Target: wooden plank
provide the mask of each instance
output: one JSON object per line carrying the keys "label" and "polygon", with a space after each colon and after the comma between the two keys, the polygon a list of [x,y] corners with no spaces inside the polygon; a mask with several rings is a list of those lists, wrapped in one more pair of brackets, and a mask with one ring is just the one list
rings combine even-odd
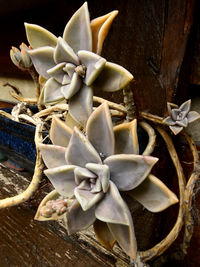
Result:
{"label": "wooden plank", "polygon": [[[74,235],[69,237],[62,223],[52,222],[42,222],[34,221],[34,216],[39,203],[48,191],[52,189],[50,183],[45,183],[46,185],[37,192],[31,200],[19,206],[0,210],[0,266],[82,266],[120,266],[124,267],[128,266],[128,258],[117,246],[114,252],[111,252],[100,246],[94,236],[92,229]],[[8,197],[20,192],[28,186],[31,175],[27,173],[18,173],[7,168],[0,163],[0,198]]]}

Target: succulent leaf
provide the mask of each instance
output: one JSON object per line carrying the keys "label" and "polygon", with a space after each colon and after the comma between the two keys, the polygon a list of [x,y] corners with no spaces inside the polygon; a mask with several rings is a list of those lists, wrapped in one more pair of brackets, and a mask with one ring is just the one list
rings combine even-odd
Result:
{"label": "succulent leaf", "polygon": [[63,69],[63,68],[65,65],[65,63],[61,63],[59,64],[48,70],[47,69],[47,74],[51,76],[53,78],[58,82],[62,84],[63,80],[63,75],[64,77],[65,73]]}
{"label": "succulent leaf", "polygon": [[[53,191],[46,195],[44,199],[41,202],[38,208],[35,216],[34,219],[40,221],[58,220],[62,218],[63,218],[64,215],[58,215],[56,212],[52,213],[52,211],[47,208],[44,211],[44,207],[45,207],[47,202],[49,201],[58,199],[60,196],[56,190],[53,190]],[[43,212],[42,210],[43,208]]]}
{"label": "succulent leaf", "polygon": [[78,56],[81,61],[81,62],[86,68],[86,74],[84,80],[85,84],[89,86],[91,85],[98,76],[103,69],[106,63],[106,60],[103,58],[94,53],[88,51],[82,50],[80,51],[78,51]]}
{"label": "succulent leaf", "polygon": [[43,160],[45,164],[48,168],[53,168],[61,166],[66,164],[65,156],[66,150],[66,148],[61,146],[53,145],[39,144],[38,146],[41,152]]}
{"label": "succulent leaf", "polygon": [[108,106],[108,105],[105,101],[105,103],[98,107],[91,115],[88,120],[86,128],[88,139],[99,153],[102,158],[108,157],[114,153],[114,135],[113,131],[111,118],[110,113]]}
{"label": "succulent leaf", "polygon": [[190,99],[188,100],[182,104],[179,108],[179,109],[181,112],[185,112],[187,115],[190,110],[191,106],[191,99]]}
{"label": "succulent leaf", "polygon": [[57,45],[54,51],[54,60],[56,64],[62,63],[64,62],[68,62],[77,65],[79,64],[79,59],[76,54],[75,54],[73,50],[65,41],[65,40],[60,37],[58,37],[58,40]]}
{"label": "succulent leaf", "polygon": [[31,45],[31,47],[35,49],[36,48],[40,47],[47,46],[55,47],[57,43],[57,37],[47,30],[40,26],[33,24],[31,24],[25,23],[26,35],[30,45]]}
{"label": "succulent leaf", "polygon": [[[73,204],[70,206],[69,213],[68,211],[65,215],[66,219],[66,225],[68,232],[69,236],[70,235],[78,231],[80,231],[86,229],[91,225],[93,224],[96,219],[94,211],[96,207],[92,207],[92,208],[85,211],[82,210],[81,206],[77,200],[74,200]],[[81,219],[76,219],[79,218]]]}
{"label": "succulent leaf", "polygon": [[65,166],[61,166],[54,168],[48,169],[44,171],[45,174],[49,179],[58,193],[62,196],[71,198],[74,194],[74,190],[77,185],[76,186],[74,175],[74,169],[77,167],[73,165],[63,165]]}
{"label": "succulent leaf", "polygon": [[107,165],[103,164],[103,165],[92,163],[88,163],[87,165],[86,163],[86,168],[87,168],[97,175],[97,176],[101,183],[103,192],[106,193],[108,191],[110,183],[110,176],[109,167]]}
{"label": "succulent leaf", "polygon": [[170,190],[168,188],[162,181],[154,176],[154,175],[150,174],[139,186],[131,191],[128,192],[129,196],[130,195],[139,202],[147,209],[152,212],[159,212],[164,210],[170,206],[178,202],[178,200],[175,194]]}
{"label": "succulent leaf", "polygon": [[60,83],[57,82],[54,78],[49,78],[45,84],[44,89],[44,101],[45,103],[49,103],[57,101],[60,101],[64,99],[64,97],[62,93],[61,92],[61,87]]}
{"label": "succulent leaf", "polygon": [[49,74],[47,73],[47,69],[48,70],[55,66],[55,64],[53,58],[54,48],[46,46],[47,47],[42,47],[31,50],[28,51],[29,54],[33,62],[35,68],[37,72],[45,78],[48,79],[50,78]]}
{"label": "succulent leaf", "polygon": [[78,188],[80,187],[76,187],[74,191],[75,196],[78,201],[80,204],[83,210],[86,211],[92,207],[96,204],[104,197],[104,193],[101,191],[102,192],[93,193],[88,190],[80,189]]}
{"label": "succulent leaf", "polygon": [[101,201],[97,206],[95,212],[96,218],[102,221],[109,223],[128,225],[129,221],[127,213],[128,208],[127,207],[118,190],[116,185],[111,181],[110,180],[110,185],[108,190],[104,197]]}
{"label": "succulent leaf", "polygon": [[137,120],[133,120],[133,121],[126,123],[121,124],[114,127],[115,141],[115,154],[134,154],[138,155],[139,153],[139,148],[137,134]]}
{"label": "succulent leaf", "polygon": [[[50,138],[53,144],[58,146],[67,147],[73,131],[72,130],[69,126],[58,118],[57,117],[53,117],[50,132]],[[63,165],[65,164],[60,164]]]}
{"label": "succulent leaf", "polygon": [[93,45],[92,50],[94,53],[101,54],[103,43],[108,33],[112,23],[116,16],[117,16],[118,12],[119,11],[115,10],[105,15],[92,20],[91,22],[92,38],[92,43]]}
{"label": "succulent leaf", "polygon": [[129,211],[128,210],[129,216],[129,225],[127,226],[128,225],[117,224],[107,223],[109,229],[111,233],[125,253],[133,259],[136,259],[137,249],[137,244],[134,229],[131,215]]}
{"label": "succulent leaf", "polygon": [[164,123],[169,126],[170,124],[172,126],[176,124],[176,121],[175,121],[169,116],[163,120],[163,124]]}
{"label": "succulent leaf", "polygon": [[92,51],[92,37],[90,25],[90,21],[87,2],[85,2],[74,14],[69,21],[66,26],[63,35],[63,39],[72,47],[76,54],[79,50],[85,50]]}
{"label": "succulent leaf", "polygon": [[190,111],[188,114],[187,119],[188,119],[188,123],[194,122],[196,120],[200,118],[200,114],[198,112],[194,111]]}
{"label": "succulent leaf", "polygon": [[105,247],[110,250],[112,249],[116,241],[113,237],[106,223],[101,221],[97,219],[94,223],[93,226],[95,234],[99,242]]}
{"label": "succulent leaf", "polygon": [[[89,117],[92,112],[93,100],[93,92],[92,88],[85,85],[84,85],[79,92],[75,94],[72,98],[69,99],[69,112],[72,118],[76,120],[83,126],[85,126],[87,121]],[[81,102],[81,106],[80,104]]]}
{"label": "succulent leaf", "polygon": [[68,99],[69,99],[75,95],[80,89],[82,85],[82,82],[80,76],[75,72],[72,77],[72,79],[70,83],[70,84],[63,85],[61,88],[61,91],[65,98]]}
{"label": "succulent leaf", "polygon": [[149,156],[143,156],[131,154],[132,155],[120,154],[118,155],[113,155],[109,157],[104,160],[104,164],[108,165],[110,170],[110,175],[111,179],[115,184],[119,190],[124,191],[128,191],[133,189],[143,182],[144,180],[150,172],[155,163],[158,161],[158,158],[153,157]]}
{"label": "succulent leaf", "polygon": [[101,163],[101,160],[98,154],[94,148],[91,144],[83,134],[83,133],[78,130],[77,127],[75,127],[71,138],[66,152],[66,159],[69,165],[70,164],[76,165],[84,168],[87,163]]}
{"label": "succulent leaf", "polygon": [[110,62],[106,62],[105,66],[102,71],[94,82],[93,85],[95,89],[97,89],[109,92],[114,92],[119,90],[123,88],[128,85],[128,84],[133,78],[132,74],[124,68],[121,66]]}
{"label": "succulent leaf", "polygon": [[175,135],[176,135],[182,131],[183,129],[183,127],[176,125],[172,126],[169,126],[169,127],[174,134]]}

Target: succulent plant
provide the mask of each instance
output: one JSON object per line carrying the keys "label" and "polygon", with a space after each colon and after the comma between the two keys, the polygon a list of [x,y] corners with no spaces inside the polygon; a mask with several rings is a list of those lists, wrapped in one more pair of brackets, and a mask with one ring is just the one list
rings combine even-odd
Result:
{"label": "succulent plant", "polygon": [[20,46],[20,51],[18,48],[14,47],[10,50],[10,57],[13,63],[19,68],[23,70],[29,69],[32,65],[32,61],[28,53],[28,51],[31,49],[25,45],[27,44],[22,43]]}
{"label": "succulent plant", "polygon": [[[64,217],[66,222],[66,226],[69,234],[85,229],[94,224],[95,233],[100,242],[108,248],[112,248],[116,240],[126,254],[133,258],[136,258],[137,247],[131,214],[127,205],[121,196],[120,191],[125,192],[141,203],[144,207],[153,212],[158,212],[177,202],[177,197],[157,178],[150,174],[151,169],[159,159],[151,156],[139,155],[139,148],[137,136],[137,129],[136,120],[113,127],[109,109],[106,101],[92,113],[87,121],[85,134],[75,127],[73,130],[58,118],[54,117],[50,131],[50,137],[53,145],[40,144],[39,146],[44,162],[48,169],[44,171],[56,190],[52,192],[42,201],[35,218],[39,220],[56,219]],[[69,201],[68,210],[59,216],[56,216],[55,212],[44,214],[44,209],[49,207],[49,201],[58,199],[61,196]]]}
{"label": "succulent plant", "polygon": [[90,22],[87,1],[75,13],[69,21],[66,26],[62,37],[57,37],[45,29],[37,25],[29,24],[25,23],[27,38],[33,50],[29,52],[37,72],[42,76],[47,79],[43,89],[42,96],[44,103],[55,103],[64,99],[68,99],[70,115],[81,124],[85,125],[88,118],[92,111],[92,106],[93,88],[99,89],[104,91],[113,92],[121,89],[127,85],[134,77],[124,68],[116,64],[107,61],[99,55],[101,51],[103,43],[112,22],[118,12],[114,11],[104,16],[97,18]]}
{"label": "succulent plant", "polygon": [[188,126],[188,123],[190,123],[200,118],[200,114],[198,112],[194,111],[190,111],[191,105],[191,100],[189,100],[185,102],[179,107],[175,105],[177,107],[175,108],[171,108],[172,104],[168,103],[167,105],[169,114],[169,116],[162,121],[166,124],[167,124],[174,134],[176,135],[181,132],[183,128]]}

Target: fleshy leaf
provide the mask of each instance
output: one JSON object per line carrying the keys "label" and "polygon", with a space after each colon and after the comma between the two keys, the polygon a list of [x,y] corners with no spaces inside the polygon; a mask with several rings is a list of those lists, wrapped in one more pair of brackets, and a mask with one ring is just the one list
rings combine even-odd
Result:
{"label": "fleshy leaf", "polygon": [[118,224],[129,225],[129,215],[127,214],[129,211],[116,186],[112,181],[110,181],[110,185],[108,190],[104,197],[98,204],[95,211],[96,218],[104,222]]}
{"label": "fleshy leaf", "polygon": [[108,165],[110,170],[110,178],[115,184],[120,191],[128,191],[133,189],[143,182],[150,172],[153,166],[158,160],[159,159],[151,156],[145,156],[129,154],[129,155],[124,154],[120,154],[118,155],[114,155],[109,157],[104,160],[104,164]]}
{"label": "fleshy leaf", "polygon": [[186,114],[190,111],[191,105],[191,99],[187,101],[182,104],[179,108],[181,111],[181,112],[185,112]]}
{"label": "fleshy leaf", "polygon": [[69,99],[75,95],[80,89],[82,85],[82,81],[80,77],[77,73],[74,73],[72,77],[71,83],[63,86],[61,87],[61,91],[65,98],[68,99]]}
{"label": "fleshy leaf", "polygon": [[66,116],[65,123],[72,129],[76,126],[78,128],[80,128],[81,127],[79,122],[72,117],[69,113],[69,111]]}
{"label": "fleshy leaf", "polygon": [[194,111],[190,111],[187,116],[188,122],[190,123],[200,118],[200,114],[198,112]]}
{"label": "fleshy leaf", "polygon": [[65,63],[61,63],[48,70],[47,71],[48,74],[52,77],[56,79],[56,81],[62,84],[63,78],[63,77],[65,74],[65,72],[63,70],[64,65],[65,67]]}
{"label": "fleshy leaf", "polygon": [[67,147],[73,131],[72,130],[71,128],[66,125],[66,123],[65,123],[58,118],[57,117],[53,117],[50,132],[50,138],[53,144],[56,145],[64,147]]}
{"label": "fleshy leaf", "polygon": [[71,116],[83,126],[85,126],[87,121],[89,117],[92,112],[93,100],[93,92],[92,88],[85,85],[83,85],[80,91],[73,96],[73,97],[69,99],[69,112]]}
{"label": "fleshy leaf", "polygon": [[108,106],[108,105],[105,101],[105,103],[99,106],[90,116],[87,123],[86,130],[87,135],[89,140],[98,152],[102,158],[108,157],[114,153],[114,135],[113,131],[111,118],[110,113]]}
{"label": "fleshy leaf", "polygon": [[58,37],[58,42],[56,47],[54,51],[54,60],[57,64],[60,63],[65,62],[69,63],[73,63],[73,64],[77,65],[79,64],[79,60],[77,56],[74,52],[72,48],[65,42],[65,40],[60,37]]}
{"label": "fleshy leaf", "polygon": [[177,125],[183,127],[187,127],[188,123],[188,119],[185,117],[183,120],[177,121],[176,122]]}
{"label": "fleshy leaf", "polygon": [[62,93],[61,92],[61,84],[57,82],[54,78],[49,78],[45,84],[44,89],[44,102],[46,103],[60,101],[64,99],[64,97]]}
{"label": "fleshy leaf", "polygon": [[34,218],[35,220],[42,221],[57,220],[63,218],[63,215],[60,215],[60,216],[55,213],[49,214],[51,216],[46,216],[44,213],[42,216],[41,211],[41,209],[45,206],[47,202],[51,200],[55,200],[59,198],[60,197],[59,193],[55,190],[53,190],[53,191],[46,195],[44,199],[41,202],[37,210],[36,214]]}
{"label": "fleshy leaf", "polygon": [[88,228],[94,222],[96,218],[95,219],[94,207],[86,211],[83,211],[78,201],[76,199],[71,206],[69,212],[66,213],[66,225],[68,232],[69,236],[70,235],[74,233]]}
{"label": "fleshy leaf", "polygon": [[136,258],[137,250],[137,243],[136,241],[134,229],[132,217],[128,208],[128,207],[124,201],[122,199],[123,203],[123,213],[126,214],[127,219],[127,225],[112,223],[107,223],[109,229],[114,238],[115,238],[120,246],[124,251],[127,255],[134,259]]}
{"label": "fleshy leaf", "polygon": [[92,42],[93,46],[92,50],[94,53],[101,54],[103,43],[108,33],[112,23],[118,13],[119,12],[115,10],[103,16],[97,18],[91,21],[92,38]]}
{"label": "fleshy leaf", "polygon": [[87,179],[96,178],[96,175],[87,169],[86,168],[78,167],[74,169],[76,170],[74,172],[75,176],[75,181],[78,186],[83,180]]}
{"label": "fleshy leaf", "polygon": [[80,204],[83,210],[85,211],[89,209],[97,203],[103,198],[104,194],[103,192],[96,193],[92,193],[88,190],[83,190],[76,187],[74,191],[75,196],[78,201]]}
{"label": "fleshy leaf", "polygon": [[49,168],[53,168],[61,166],[66,164],[65,156],[66,150],[66,148],[59,146],[53,145],[39,144],[39,148],[41,152],[42,156],[44,162],[48,169]]}
{"label": "fleshy leaf", "polygon": [[74,169],[77,167],[73,165],[63,165],[65,166],[61,166],[54,168],[48,169],[44,171],[45,174],[49,179],[58,193],[63,196],[66,197],[72,197],[74,194],[74,190],[77,185],[75,183],[74,173]]}
{"label": "fleshy leaf", "polygon": [[98,154],[94,148],[91,144],[83,134],[83,133],[79,131],[77,127],[75,127],[71,138],[66,152],[66,159],[69,165],[70,164],[76,165],[84,168],[87,163],[101,163],[101,160]]}
{"label": "fleshy leaf", "polygon": [[47,47],[42,47],[31,50],[28,51],[28,55],[29,54],[31,58],[35,68],[38,73],[42,76],[47,79],[51,77],[49,75],[46,71],[54,67],[55,65],[53,58],[54,48],[46,46]]}
{"label": "fleshy leaf", "polygon": [[83,50],[92,51],[92,37],[90,25],[90,21],[87,2],[85,2],[74,14],[69,21],[66,26],[63,34],[63,38],[71,47],[74,51],[76,54],[79,50]]}
{"label": "fleshy leaf", "polygon": [[147,209],[152,212],[159,212],[178,202],[178,200],[175,194],[170,190],[168,188],[163,182],[151,174],[144,180],[145,181],[136,188],[128,192],[129,196],[130,195],[139,202]]}
{"label": "fleshy leaf", "polygon": [[67,63],[63,69],[66,73],[67,72],[68,75],[71,79],[75,71],[76,66],[75,65],[71,63]]}
{"label": "fleshy leaf", "polygon": [[116,241],[113,237],[106,223],[99,220],[96,220],[93,225],[95,234],[99,242],[105,247],[110,250],[112,249]]}
{"label": "fleshy leaf", "polygon": [[40,26],[33,24],[31,24],[25,23],[26,35],[30,45],[31,45],[31,47],[35,49],[36,48],[46,46],[55,47],[57,43],[57,37],[50,32],[44,28]]}
{"label": "fleshy leaf", "polygon": [[133,121],[126,123],[121,124],[114,127],[115,141],[115,154],[139,154],[139,148],[137,134],[137,120],[133,120]]}
{"label": "fleshy leaf", "polygon": [[175,125],[176,126],[169,126],[169,127],[174,134],[175,135],[176,135],[182,131],[183,129],[183,127]]}
{"label": "fleshy leaf", "polygon": [[176,122],[169,116],[163,120],[163,123],[167,124],[168,126],[171,125],[172,126],[176,124]]}
{"label": "fleshy leaf", "polygon": [[86,168],[87,168],[97,175],[98,178],[101,183],[103,192],[106,193],[108,190],[110,183],[110,176],[109,167],[107,165],[103,164],[102,165],[93,163],[88,163],[87,165],[86,163]]}
{"label": "fleshy leaf", "polygon": [[82,64],[86,67],[86,73],[85,77],[84,82],[86,85],[90,86],[98,76],[103,69],[106,63],[106,60],[103,58],[91,52],[83,50],[82,50],[78,52],[79,59],[80,59]]}
{"label": "fleshy leaf", "polygon": [[93,85],[94,88],[98,90],[101,90],[109,92],[114,92],[119,90],[123,88],[127,85],[128,85],[131,80],[133,79],[133,75],[131,73],[121,66],[107,61],[102,71],[94,82]]}

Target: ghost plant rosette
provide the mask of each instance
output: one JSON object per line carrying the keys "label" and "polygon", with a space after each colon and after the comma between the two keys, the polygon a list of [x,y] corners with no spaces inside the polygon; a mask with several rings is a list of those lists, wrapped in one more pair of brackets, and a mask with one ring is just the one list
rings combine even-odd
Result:
{"label": "ghost plant rosette", "polygon": [[[85,134],[81,132],[78,128],[71,129],[63,122],[57,118],[53,118],[50,135],[53,145],[40,144],[39,148],[42,154],[43,159],[48,169],[44,171],[46,175],[50,180],[56,191],[51,192],[41,203],[35,218],[41,220],[56,219],[64,217],[66,222],[66,226],[69,234],[85,229],[94,224],[95,233],[102,244],[111,249],[116,241],[127,254],[134,259],[136,257],[137,247],[131,214],[127,205],[121,196],[120,191],[128,193],[150,211],[156,212],[160,211],[177,202],[177,197],[157,178],[150,174],[152,168],[159,159],[151,156],[139,155],[139,150],[136,125],[136,120],[113,127],[108,106],[105,102],[92,113],[87,121]],[[69,205],[66,207],[66,201]]]}
{"label": "ghost plant rosette", "polygon": [[172,108],[170,103],[167,104],[169,115],[168,117],[163,120],[164,123],[168,125],[172,132],[176,135],[182,131],[183,129],[183,128],[187,127],[189,123],[193,122],[198,119],[200,118],[200,114],[198,112],[194,111],[190,111],[191,105],[191,100],[189,100],[185,102],[179,107],[176,105],[175,106],[177,107],[173,108]]}
{"label": "ghost plant rosette", "polygon": [[74,14],[67,24],[62,37],[57,37],[45,29],[39,26],[25,23],[27,38],[33,50],[29,52],[34,65],[37,72],[47,80],[43,88],[42,97],[44,103],[55,103],[67,98],[69,105],[69,112],[73,118],[83,125],[85,125],[88,118],[92,111],[92,106],[93,88],[99,89],[104,91],[113,92],[124,88],[134,77],[124,68],[116,64],[107,61],[99,55],[101,51],[103,43],[111,24],[118,12],[114,11],[104,16],[97,18],[90,22],[87,2],[85,2],[81,8]]}

